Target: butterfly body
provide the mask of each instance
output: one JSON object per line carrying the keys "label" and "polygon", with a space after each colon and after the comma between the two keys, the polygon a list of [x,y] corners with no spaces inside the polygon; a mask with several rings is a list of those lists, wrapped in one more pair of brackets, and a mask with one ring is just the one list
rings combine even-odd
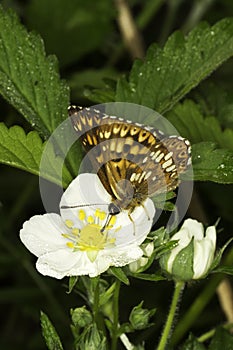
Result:
{"label": "butterfly body", "polygon": [[166,136],[160,131],[148,126],[144,126],[115,116],[108,116],[96,110],[87,108],[83,109],[74,106],[70,106],[69,112],[74,128],[78,134],[80,140],[85,151],[90,159],[93,169],[98,175],[103,185],[112,198],[112,203],[114,203],[111,208],[112,214],[116,214],[124,209],[131,213],[138,206],[142,205],[146,198],[155,194],[163,193],[175,189],[179,183],[179,174],[185,171],[190,161],[190,145],[188,141],[179,136]]}

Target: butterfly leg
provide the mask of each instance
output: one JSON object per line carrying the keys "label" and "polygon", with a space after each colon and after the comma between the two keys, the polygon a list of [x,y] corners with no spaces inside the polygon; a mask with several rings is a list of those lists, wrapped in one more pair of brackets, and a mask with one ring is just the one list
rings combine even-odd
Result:
{"label": "butterfly leg", "polygon": [[135,223],[131,215],[132,211],[131,209],[128,213],[128,216],[133,225],[133,234],[135,237],[136,229]]}
{"label": "butterfly leg", "polygon": [[150,218],[148,211],[144,205],[143,202],[141,205],[143,208],[147,216],[149,222]]}

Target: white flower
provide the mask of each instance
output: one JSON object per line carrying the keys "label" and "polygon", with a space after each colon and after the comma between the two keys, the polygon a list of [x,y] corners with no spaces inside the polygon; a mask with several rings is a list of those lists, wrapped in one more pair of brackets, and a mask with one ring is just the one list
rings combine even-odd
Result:
{"label": "white flower", "polygon": [[169,273],[171,274],[177,279],[183,280],[198,279],[205,277],[208,272],[213,261],[216,247],[216,230],[215,226],[211,226],[206,229],[206,233],[204,230],[203,224],[193,219],[187,219],[177,233],[172,236],[171,240],[178,240],[177,246],[169,253],[164,256],[160,261],[161,266]]}
{"label": "white flower", "polygon": [[39,272],[46,275],[60,279],[66,276],[88,275],[92,277],[96,276],[105,271],[111,266],[123,266],[140,258],[144,254],[139,246],[145,239],[151,228],[155,211],[153,203],[149,198],[144,202],[142,206],[136,208],[131,215],[131,219],[125,210],[114,216],[108,216],[108,206],[111,202],[111,198],[102,185],[97,175],[93,174],[82,174],[74,179],[62,196],[60,204],[61,212],[61,216],[53,213],[33,216],[30,220],[25,222],[20,232],[20,237],[22,241],[31,252],[38,257],[36,265]]}

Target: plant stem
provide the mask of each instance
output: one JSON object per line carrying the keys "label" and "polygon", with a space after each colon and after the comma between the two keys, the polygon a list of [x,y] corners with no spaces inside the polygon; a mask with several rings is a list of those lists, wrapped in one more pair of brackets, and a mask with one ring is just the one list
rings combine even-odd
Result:
{"label": "plant stem", "polygon": [[117,345],[118,335],[117,335],[119,320],[119,295],[121,283],[118,279],[116,279],[115,286],[115,288],[113,298],[113,319],[112,338],[112,350],[116,350],[117,349]]}
{"label": "plant stem", "polygon": [[120,336],[121,341],[123,345],[124,345],[127,350],[132,350],[134,349],[134,345],[131,343],[130,342],[126,334],[124,333],[123,332]]}
{"label": "plant stem", "polygon": [[98,325],[98,321],[99,307],[99,276],[98,276],[92,279],[93,284],[92,285],[92,286],[94,289],[94,294],[93,311],[93,315],[95,323]]}
{"label": "plant stem", "polygon": [[136,25],[132,14],[131,9],[127,1],[125,0],[115,0],[115,5],[118,12],[117,20],[118,22],[119,28],[121,32],[124,43],[130,54],[133,58],[144,58],[145,54],[143,46],[143,41],[140,33]]}
{"label": "plant stem", "polygon": [[176,311],[181,295],[182,292],[185,284],[183,281],[179,281],[175,283],[175,288],[171,305],[170,309],[165,326],[159,343],[157,350],[164,350],[170,336],[171,329]]}
{"label": "plant stem", "polygon": [[[208,340],[213,337],[216,331],[216,329],[214,328],[200,336],[196,339],[201,343],[206,342],[204,341]],[[227,330],[231,330],[233,328],[233,324],[231,323],[227,323],[229,324],[222,325],[223,328]]]}

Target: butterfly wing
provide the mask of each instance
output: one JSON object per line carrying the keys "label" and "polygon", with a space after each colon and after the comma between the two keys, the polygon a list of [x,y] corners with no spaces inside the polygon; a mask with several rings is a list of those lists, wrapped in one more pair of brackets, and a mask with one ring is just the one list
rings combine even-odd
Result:
{"label": "butterfly wing", "polygon": [[153,135],[139,125],[136,125],[130,122],[125,122],[122,118],[118,118],[114,116],[109,116],[99,112],[98,110],[92,110],[88,108],[80,109],[74,106],[70,106],[69,112],[73,125],[80,139],[84,149],[91,161],[94,171],[97,172],[105,188],[113,198],[119,198],[116,187],[116,181],[118,182],[122,179],[130,179],[134,172],[141,173],[141,168],[135,165],[140,164],[147,154],[149,148],[156,144],[157,141],[155,131]]}
{"label": "butterfly wing", "polygon": [[190,156],[190,145],[188,141],[178,136],[171,136],[165,137],[161,132],[149,127],[145,127],[116,117],[103,114],[96,110],[87,109],[79,110],[75,107],[71,107],[69,112],[75,129],[78,133],[84,149],[91,161],[93,168],[97,173],[103,185],[110,195],[125,207],[127,207],[127,198],[132,198],[132,189],[134,193],[135,206],[143,202],[147,196],[161,193],[175,189],[178,185],[179,181],[179,174],[186,170]]}

